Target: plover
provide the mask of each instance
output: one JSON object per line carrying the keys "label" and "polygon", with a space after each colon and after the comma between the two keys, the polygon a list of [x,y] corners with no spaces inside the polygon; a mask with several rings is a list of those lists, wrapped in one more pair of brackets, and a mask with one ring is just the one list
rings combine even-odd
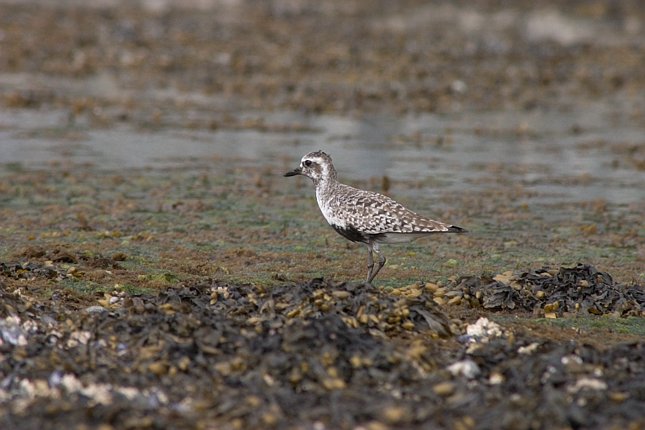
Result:
{"label": "plover", "polygon": [[[441,233],[462,233],[467,231],[459,227],[430,219],[417,214],[390,198],[379,193],[357,189],[339,182],[330,156],[321,150],[306,154],[301,160],[300,166],[283,176],[303,175],[311,179],[315,187],[317,201],[323,215],[329,224],[340,234],[351,241],[364,243],[368,250],[368,267],[367,281],[369,285],[387,261],[380,252],[379,243],[404,243],[427,235]],[[379,257],[378,265],[374,264],[373,255],[374,251]]]}

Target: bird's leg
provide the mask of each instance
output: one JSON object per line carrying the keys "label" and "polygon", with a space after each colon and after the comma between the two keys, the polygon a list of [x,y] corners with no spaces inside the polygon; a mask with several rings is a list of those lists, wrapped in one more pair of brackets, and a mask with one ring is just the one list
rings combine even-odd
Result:
{"label": "bird's leg", "polygon": [[372,278],[371,274],[374,267],[374,264],[372,252],[372,246],[371,244],[367,244],[368,250],[368,272],[367,279],[366,283],[370,283]]}
{"label": "bird's leg", "polygon": [[[379,250],[378,243],[375,243],[372,248],[374,252],[376,252],[379,258],[378,266],[377,266],[375,270],[370,269],[370,273],[368,276],[367,284],[371,283],[371,282],[381,269],[384,265],[386,261],[386,258],[381,254]],[[373,262],[371,253],[371,249],[370,251],[369,262],[371,262],[373,267]]]}

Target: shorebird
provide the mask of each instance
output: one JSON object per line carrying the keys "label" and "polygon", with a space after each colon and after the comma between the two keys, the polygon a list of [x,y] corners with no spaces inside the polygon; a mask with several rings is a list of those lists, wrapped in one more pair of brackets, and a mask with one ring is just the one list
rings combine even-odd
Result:
{"label": "shorebird", "polygon": [[[317,202],[324,217],[334,230],[350,241],[364,243],[368,251],[368,272],[366,281],[369,285],[385,264],[386,259],[379,249],[380,243],[402,243],[411,241],[424,236],[440,233],[463,233],[467,231],[460,227],[433,220],[417,214],[390,198],[379,193],[359,189],[340,183],[337,178],[337,173],[333,165],[331,157],[322,150],[309,153],[302,157],[299,167],[284,174],[286,176],[304,175],[312,180],[315,187]],[[376,266],[373,257],[374,251],[378,256],[379,260]]]}

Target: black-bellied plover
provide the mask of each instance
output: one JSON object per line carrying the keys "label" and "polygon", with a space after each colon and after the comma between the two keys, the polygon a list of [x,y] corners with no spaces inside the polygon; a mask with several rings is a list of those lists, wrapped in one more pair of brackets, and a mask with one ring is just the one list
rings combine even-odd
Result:
{"label": "black-bellied plover", "polygon": [[[426,235],[441,233],[462,233],[467,231],[459,227],[430,219],[416,214],[390,198],[379,193],[357,189],[339,182],[330,156],[321,151],[307,153],[301,160],[300,166],[283,176],[303,175],[309,177],[314,183],[318,205],[327,222],[340,234],[351,241],[364,243],[368,249],[368,267],[367,284],[371,283],[387,260],[380,252],[379,243],[401,243],[410,241]],[[378,266],[374,264],[373,252],[379,256]]]}

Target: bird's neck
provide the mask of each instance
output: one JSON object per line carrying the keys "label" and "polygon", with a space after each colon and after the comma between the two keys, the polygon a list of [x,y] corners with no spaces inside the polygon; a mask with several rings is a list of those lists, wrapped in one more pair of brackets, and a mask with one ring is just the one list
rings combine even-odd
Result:
{"label": "bird's neck", "polygon": [[319,179],[314,181],[315,188],[316,190],[316,194],[320,200],[323,196],[327,196],[333,194],[333,190],[338,186],[338,182],[335,175],[331,176],[326,175]]}
{"label": "bird's neck", "polygon": [[322,173],[319,178],[314,179],[314,184],[316,188],[317,194],[321,190],[331,189],[338,184],[337,178],[337,174],[335,169],[333,165],[322,164]]}

